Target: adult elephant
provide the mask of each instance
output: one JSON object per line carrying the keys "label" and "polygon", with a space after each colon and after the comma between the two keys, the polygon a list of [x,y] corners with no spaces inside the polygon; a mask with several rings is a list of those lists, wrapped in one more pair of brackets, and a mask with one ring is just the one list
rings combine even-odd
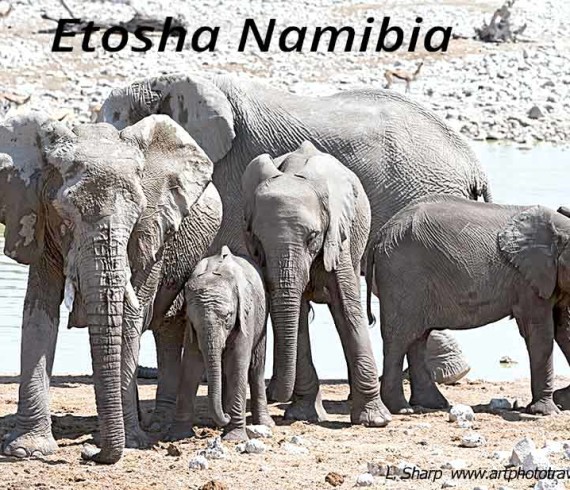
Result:
{"label": "adult elephant", "polygon": [[[389,218],[413,200],[432,193],[441,193],[476,199],[481,196],[489,202],[490,191],[486,175],[473,152],[463,139],[432,113],[408,98],[387,90],[353,90],[326,97],[299,96],[275,90],[253,82],[229,76],[197,76],[173,75],[141,80],[123,88],[114,89],[102,106],[99,118],[122,129],[148,115],[158,113],[168,114],[190,133],[214,163],[213,180],[222,198],[224,215],[215,246],[229,245],[236,252],[246,252],[241,232],[243,202],[241,190],[241,176],[248,163],[258,155],[266,153],[273,158],[293,151],[305,140],[312,142],[318,149],[335,157],[356,174],[362,183],[370,202],[372,217],[370,237],[374,236]],[[457,362],[457,353],[449,350],[449,344],[438,341],[436,364],[453,380],[464,366],[464,362]]]}
{"label": "adult elephant", "polygon": [[121,458],[126,438],[137,439],[144,436],[138,424],[133,376],[138,358],[139,339],[144,319],[151,318],[152,302],[160,284],[168,245],[190,231],[187,221],[200,208],[209,208],[212,216],[220,215],[220,199],[211,181],[212,163],[186,132],[168,116],[151,116],[120,132],[108,124],[83,125],[70,130],[36,112],[7,120],[0,127],[0,222],[5,224],[5,254],[30,267],[23,316],[20,388],[15,430],[4,438],[4,454],[20,457],[52,453],[57,446],[52,434],[49,407],[49,386],[59,322],[59,307],[65,295],[72,310],[69,324],[89,327],[95,391],[100,431],[100,451],[85,452],[83,457],[102,463],[113,463]]}

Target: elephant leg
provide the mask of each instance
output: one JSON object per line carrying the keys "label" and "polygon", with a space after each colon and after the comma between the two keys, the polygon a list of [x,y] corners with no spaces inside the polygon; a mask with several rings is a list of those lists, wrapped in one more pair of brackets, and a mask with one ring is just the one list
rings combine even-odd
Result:
{"label": "elephant leg", "polygon": [[252,358],[249,370],[249,381],[251,401],[252,420],[253,424],[264,425],[272,428],[275,424],[269,413],[267,403],[265,385],[265,367],[266,345],[266,328],[252,354]]}
{"label": "elephant leg", "polygon": [[309,306],[309,302],[304,299],[301,303],[299,322],[299,327],[297,351],[296,376],[292,402],[286,410],[284,416],[285,420],[300,420],[314,422],[322,422],[327,420],[327,414],[322,404],[321,396],[318,377],[313,363],[308,326]]}
{"label": "elephant leg", "polygon": [[243,441],[248,439],[245,427],[246,422],[247,376],[251,360],[248,355],[245,363],[243,358],[247,356],[243,355],[244,346],[234,346],[231,352],[226,351],[223,374],[226,381],[224,388],[227,392],[226,397],[227,413],[230,417],[230,421],[223,431],[223,439],[233,441]]}
{"label": "elephant leg", "polygon": [[526,310],[529,316],[515,316],[521,334],[524,338],[530,359],[532,400],[526,408],[528,413],[547,415],[560,412],[552,399],[554,378],[552,360],[553,354],[554,328],[553,315],[551,305],[527,305]]}
{"label": "elephant leg", "polygon": [[155,409],[151,419],[150,430],[154,432],[160,432],[166,429],[172,421],[176,406],[177,393],[180,379],[182,352],[182,346],[184,341],[185,321],[183,310],[172,317],[165,318],[163,322],[158,329],[153,331],[156,345],[158,373]]}
{"label": "elephant leg", "polygon": [[[570,308],[566,307],[556,307],[554,312],[555,326],[555,340],[570,365]],[[570,384],[569,386],[554,391],[553,395],[554,403],[563,410],[570,410]]]}
{"label": "elephant leg", "polygon": [[189,336],[186,336],[181,366],[181,370],[176,405],[176,411],[173,424],[169,427],[168,440],[175,440],[190,437],[194,435],[193,428],[196,396],[205,368],[202,354],[199,350],[197,340],[190,342]]}
{"label": "elephant leg", "polygon": [[426,332],[424,336],[414,342],[409,348],[407,353],[409,368],[411,387],[411,392],[410,405],[434,409],[448,408],[449,404],[438,388],[427,366],[427,345],[429,332]]}
{"label": "elephant leg", "polygon": [[138,365],[140,345],[140,338],[142,334],[142,326],[143,320],[139,313],[130,311],[131,306],[125,303],[125,317],[123,321],[122,337],[121,360],[122,403],[125,432],[125,446],[129,448],[143,448],[148,447],[151,442],[149,435],[143,430],[140,424],[138,405],[138,397],[137,378],[136,373]]}
{"label": "elephant leg", "polygon": [[380,399],[380,390],[376,365],[372,350],[370,339],[360,300],[360,288],[359,279],[355,274],[349,260],[345,257],[338,266],[337,270],[330,274],[328,284],[331,301],[329,307],[341,340],[351,375],[351,391],[352,395],[351,422],[355,424],[362,424],[367,426],[382,427],[388,424],[391,419],[391,415]]}
{"label": "elephant leg", "polygon": [[392,414],[406,414],[413,413],[413,409],[404,396],[403,385],[403,376],[402,372],[403,364],[409,344],[404,342],[404,339],[400,338],[389,340],[383,336],[383,372],[380,390],[382,400]]}
{"label": "elephant leg", "polygon": [[54,358],[59,322],[59,307],[63,298],[64,278],[60,271],[53,271],[53,265],[43,258],[38,263],[30,266],[23,316],[21,346],[21,369],[18,406],[15,429],[4,437],[3,446],[3,454],[19,457],[26,457],[52,454],[57,448],[57,444],[52,434],[49,404],[49,387]]}

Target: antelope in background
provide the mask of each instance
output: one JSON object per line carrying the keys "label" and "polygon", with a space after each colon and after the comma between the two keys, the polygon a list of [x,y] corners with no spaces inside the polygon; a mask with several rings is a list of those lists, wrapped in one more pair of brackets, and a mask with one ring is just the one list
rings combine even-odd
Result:
{"label": "antelope in background", "polygon": [[418,76],[423,65],[423,61],[419,63],[416,69],[413,73],[403,70],[393,70],[389,69],[385,71],[384,75],[387,81],[386,89],[389,89],[394,81],[394,79],[399,80],[405,81],[406,85],[405,93],[409,93],[411,82],[417,79]]}

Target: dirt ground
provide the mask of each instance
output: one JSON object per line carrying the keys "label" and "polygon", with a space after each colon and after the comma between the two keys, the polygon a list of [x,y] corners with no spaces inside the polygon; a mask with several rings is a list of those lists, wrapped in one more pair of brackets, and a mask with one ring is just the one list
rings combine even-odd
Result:
{"label": "dirt ground", "polygon": [[[6,489],[51,488],[55,489],[74,488],[144,489],[149,488],[200,488],[210,480],[216,480],[229,489],[314,489],[333,488],[324,479],[330,471],[345,477],[341,488],[353,488],[358,475],[366,471],[367,462],[399,463],[405,461],[416,465],[423,470],[436,470],[449,461],[462,459],[470,469],[505,469],[505,463],[490,457],[496,451],[511,451],[515,443],[527,435],[541,448],[546,441],[570,439],[570,411],[555,417],[530,417],[515,411],[492,413],[485,404],[495,397],[503,397],[522,405],[529,401],[530,391],[528,380],[498,383],[476,381],[465,381],[454,386],[442,387],[442,391],[451,402],[471,404],[477,415],[472,429],[463,429],[448,421],[447,413],[440,411],[395,417],[387,428],[373,429],[349,425],[349,408],[345,400],[348,393],[348,385],[331,383],[323,385],[323,398],[331,421],[317,425],[282,421],[284,405],[274,404],[271,410],[277,424],[272,439],[264,439],[269,448],[262,454],[239,454],[234,450],[235,443],[224,443],[230,456],[223,460],[211,460],[208,470],[189,470],[187,461],[200,449],[207,445],[204,439],[189,439],[175,443],[181,452],[180,456],[167,456],[167,443],[160,442],[150,450],[127,450],[122,460],[114,466],[98,466],[80,460],[81,446],[97,437],[97,422],[93,388],[89,377],[56,376],[52,381],[53,432],[61,449],[53,456],[24,461],[0,456],[0,487]],[[0,377],[0,438],[14,426],[18,386],[16,377]],[[375,488],[440,488],[450,477],[450,470],[444,470],[441,478],[435,481],[417,480],[387,480],[383,477],[376,477]],[[537,480],[456,480],[456,488],[473,489],[479,484],[491,489],[508,488],[532,488]],[[282,441],[291,435],[302,435],[307,443],[308,455],[289,455],[281,446]],[[156,385],[145,380],[140,390],[142,412],[151,413]],[[461,437],[474,430],[487,440],[484,446],[476,448],[460,447]],[[200,387],[198,425],[207,423],[206,386]],[[551,467],[559,469],[570,469],[570,459],[562,454],[550,455]],[[556,386],[565,386],[570,379],[557,378]]]}

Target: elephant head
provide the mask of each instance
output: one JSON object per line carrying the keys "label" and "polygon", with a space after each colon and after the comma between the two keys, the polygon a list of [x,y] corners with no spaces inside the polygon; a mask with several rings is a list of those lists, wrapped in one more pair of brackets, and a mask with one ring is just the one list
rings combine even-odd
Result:
{"label": "elephant head", "polygon": [[76,127],[73,131],[37,113],[9,119],[0,128],[0,220],[6,224],[5,254],[22,263],[34,264],[41,260],[50,267],[59,268],[66,277],[66,294],[70,304],[82,309],[89,329],[96,399],[101,431],[101,451],[92,457],[98,462],[113,463],[121,457],[125,441],[121,400],[121,370],[122,326],[126,312],[140,313],[137,291],[143,277],[148,275],[158,261],[164,243],[178,228],[211,179],[212,163],[183,129],[166,116],[152,116],[120,132],[109,124],[91,124]]}
{"label": "elephant head", "polygon": [[214,421],[220,427],[226,426],[231,419],[223,410],[221,398],[222,388],[222,355],[229,337],[237,335],[248,335],[253,296],[247,281],[229,248],[224,245],[219,254],[202,260],[196,267],[186,287],[187,309],[189,324],[187,331],[193,341],[195,335],[207,369],[209,405]]}
{"label": "elephant head", "polygon": [[556,213],[546,208],[538,206],[527,209],[514,216],[499,234],[498,239],[499,248],[507,259],[524,277],[540,297],[562,302],[567,304],[570,297],[570,219],[561,211]]}
{"label": "elephant head", "polygon": [[168,114],[176,121],[191,135],[212,161],[216,162],[224,157],[231,147],[235,137],[233,112],[229,101],[225,94],[212,82],[199,77],[180,75],[172,75],[140,80],[124,88],[114,89],[103,104],[97,121],[110,123],[119,129],[129,126],[152,114]]}
{"label": "elephant head", "polygon": [[317,150],[310,142],[304,142],[298,150],[274,161],[267,155],[260,155],[249,164],[242,178],[242,189],[245,201],[244,218],[245,240],[250,254],[263,270],[270,301],[270,307],[275,336],[276,396],[279,401],[288,401],[292,394],[295,378],[298,329],[301,299],[310,281],[311,270],[319,264],[327,273],[336,270],[345,249],[349,247],[351,229],[356,213],[359,196],[363,191],[356,177],[334,158]]}

